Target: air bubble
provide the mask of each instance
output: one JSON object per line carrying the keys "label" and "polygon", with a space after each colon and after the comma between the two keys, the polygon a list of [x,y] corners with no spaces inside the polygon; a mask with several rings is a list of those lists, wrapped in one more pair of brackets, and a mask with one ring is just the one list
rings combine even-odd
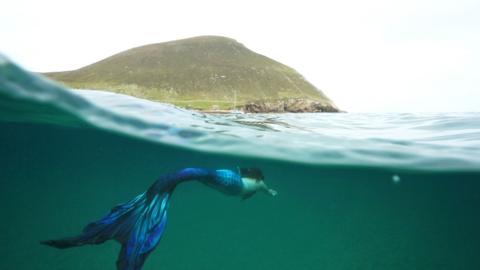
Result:
{"label": "air bubble", "polygon": [[397,184],[400,183],[401,179],[399,175],[395,174],[393,176],[392,174],[392,179],[393,183]]}

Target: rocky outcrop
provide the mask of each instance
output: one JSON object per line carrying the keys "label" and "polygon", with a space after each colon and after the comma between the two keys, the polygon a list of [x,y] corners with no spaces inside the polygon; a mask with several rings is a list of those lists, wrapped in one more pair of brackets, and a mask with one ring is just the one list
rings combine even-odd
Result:
{"label": "rocky outcrop", "polygon": [[295,113],[316,112],[340,112],[338,108],[330,104],[326,104],[321,102],[307,99],[297,98],[292,98],[290,99],[269,100],[263,101],[255,101],[246,103],[241,109],[245,112],[250,113],[276,113],[291,112]]}

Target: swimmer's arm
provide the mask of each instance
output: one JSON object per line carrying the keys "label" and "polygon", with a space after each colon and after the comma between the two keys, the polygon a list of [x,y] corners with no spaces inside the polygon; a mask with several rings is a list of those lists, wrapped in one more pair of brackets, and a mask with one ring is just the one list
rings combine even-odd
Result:
{"label": "swimmer's arm", "polygon": [[264,183],[263,184],[263,188],[262,190],[268,194],[272,196],[275,196],[279,193],[275,190],[270,188]]}

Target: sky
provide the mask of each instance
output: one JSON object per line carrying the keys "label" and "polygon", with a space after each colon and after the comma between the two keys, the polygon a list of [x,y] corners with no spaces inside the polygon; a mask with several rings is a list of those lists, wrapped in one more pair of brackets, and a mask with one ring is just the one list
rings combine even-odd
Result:
{"label": "sky", "polygon": [[235,39],[252,50],[292,67],[325,93],[342,109],[351,112],[449,112],[480,111],[480,1],[462,0],[451,1],[409,0],[398,1],[356,0],[320,1],[309,0],[281,1],[242,0],[232,1],[196,0],[157,1],[65,0],[16,0],[3,3],[0,13],[0,52],[27,69],[44,72],[76,69],[132,47],[202,35],[220,35]]}

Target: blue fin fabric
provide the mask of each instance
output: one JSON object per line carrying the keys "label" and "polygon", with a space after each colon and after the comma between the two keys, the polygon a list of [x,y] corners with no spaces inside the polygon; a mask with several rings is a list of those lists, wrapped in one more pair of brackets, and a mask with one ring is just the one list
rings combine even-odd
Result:
{"label": "blue fin fabric", "polygon": [[240,176],[229,170],[219,170],[215,171],[196,168],[187,168],[175,173],[165,175],[161,177],[145,192],[125,203],[116,206],[100,219],[89,224],[85,227],[80,235],[54,240],[48,240],[40,243],[61,249],[91,244],[100,244],[113,238],[122,245],[117,261],[117,270],[141,270],[145,260],[158,244],[165,229],[167,218],[167,210],[172,192],[179,183],[191,180],[198,180],[229,194],[236,194],[241,191],[242,185]]}

